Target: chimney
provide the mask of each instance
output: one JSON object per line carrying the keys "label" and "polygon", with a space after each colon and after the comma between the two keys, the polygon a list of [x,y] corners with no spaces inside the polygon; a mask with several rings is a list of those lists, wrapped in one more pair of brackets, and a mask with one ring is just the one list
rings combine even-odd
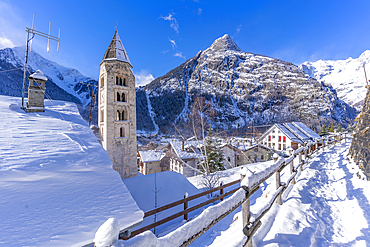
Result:
{"label": "chimney", "polygon": [[184,151],[184,140],[182,138],[181,143],[181,151]]}

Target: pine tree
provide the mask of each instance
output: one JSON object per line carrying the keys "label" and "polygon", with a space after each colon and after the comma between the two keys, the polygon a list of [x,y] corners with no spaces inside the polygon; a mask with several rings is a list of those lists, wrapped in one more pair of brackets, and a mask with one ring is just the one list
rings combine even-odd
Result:
{"label": "pine tree", "polygon": [[341,125],[340,122],[337,126],[337,132],[343,132],[343,130]]}
{"label": "pine tree", "polygon": [[211,173],[216,171],[225,170],[223,163],[224,159],[223,156],[223,152],[221,148],[221,143],[220,139],[216,139],[212,137],[211,131],[209,131],[206,140],[206,154],[208,163],[209,171],[207,171]]}
{"label": "pine tree", "polygon": [[329,126],[328,132],[334,132],[334,125],[332,122]]}
{"label": "pine tree", "polygon": [[325,124],[324,124],[321,129],[320,131],[320,135],[322,135],[328,132],[327,131]]}

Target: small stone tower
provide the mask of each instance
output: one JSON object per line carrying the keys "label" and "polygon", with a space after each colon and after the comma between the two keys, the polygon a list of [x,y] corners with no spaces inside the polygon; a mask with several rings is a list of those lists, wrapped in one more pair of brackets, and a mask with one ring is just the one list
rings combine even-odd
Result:
{"label": "small stone tower", "polygon": [[28,112],[44,112],[44,96],[46,88],[45,86],[47,79],[44,75],[40,70],[37,70],[37,71],[28,77],[29,82],[28,93],[28,98],[26,110]]}
{"label": "small stone tower", "polygon": [[108,153],[113,163],[113,169],[117,171],[123,179],[138,175],[137,160],[136,114],[135,78],[132,70],[132,66],[117,31],[116,30],[114,36],[108,48],[100,65],[99,86],[99,101],[98,123],[102,137],[102,146]]}

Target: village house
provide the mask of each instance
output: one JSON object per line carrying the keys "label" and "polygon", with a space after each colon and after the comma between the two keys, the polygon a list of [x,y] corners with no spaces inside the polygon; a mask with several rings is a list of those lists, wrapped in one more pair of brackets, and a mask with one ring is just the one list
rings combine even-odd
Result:
{"label": "village house", "polygon": [[169,158],[170,170],[183,174],[185,177],[189,177],[193,176],[198,175],[198,166],[199,162],[203,160],[203,156],[199,149],[202,145],[202,143],[198,141],[180,141],[172,140],[168,145],[168,149],[166,155]]}
{"label": "village house", "polygon": [[162,171],[160,164],[161,163],[161,159],[164,155],[163,151],[150,150],[148,151],[139,151],[138,156],[139,160],[139,172],[145,175],[153,173],[157,173]]}
{"label": "village house", "polygon": [[283,151],[290,147],[292,147],[295,151],[299,147],[310,141],[314,141],[321,137],[313,131],[304,124],[300,122],[293,122],[291,123],[275,124],[266,131],[258,140],[258,142],[268,147],[278,151]]}

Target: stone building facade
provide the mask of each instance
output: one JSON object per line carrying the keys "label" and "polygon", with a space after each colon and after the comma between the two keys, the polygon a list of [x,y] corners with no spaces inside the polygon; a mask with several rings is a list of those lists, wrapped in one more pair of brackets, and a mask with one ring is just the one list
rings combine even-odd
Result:
{"label": "stone building facade", "polygon": [[364,172],[366,175],[368,180],[370,180],[370,141],[369,143],[370,137],[370,87],[367,85],[367,94],[363,104],[362,110],[359,117],[356,129],[349,153],[354,160]]}
{"label": "stone building facade", "polygon": [[107,152],[113,163],[113,169],[117,171],[123,179],[135,176],[138,174],[136,153],[137,155],[136,118],[136,106],[135,83],[135,78],[132,70],[132,66],[117,31],[116,30],[114,36],[108,48],[100,65],[99,86],[99,94],[98,103],[99,101],[98,123],[102,138],[102,145]]}

